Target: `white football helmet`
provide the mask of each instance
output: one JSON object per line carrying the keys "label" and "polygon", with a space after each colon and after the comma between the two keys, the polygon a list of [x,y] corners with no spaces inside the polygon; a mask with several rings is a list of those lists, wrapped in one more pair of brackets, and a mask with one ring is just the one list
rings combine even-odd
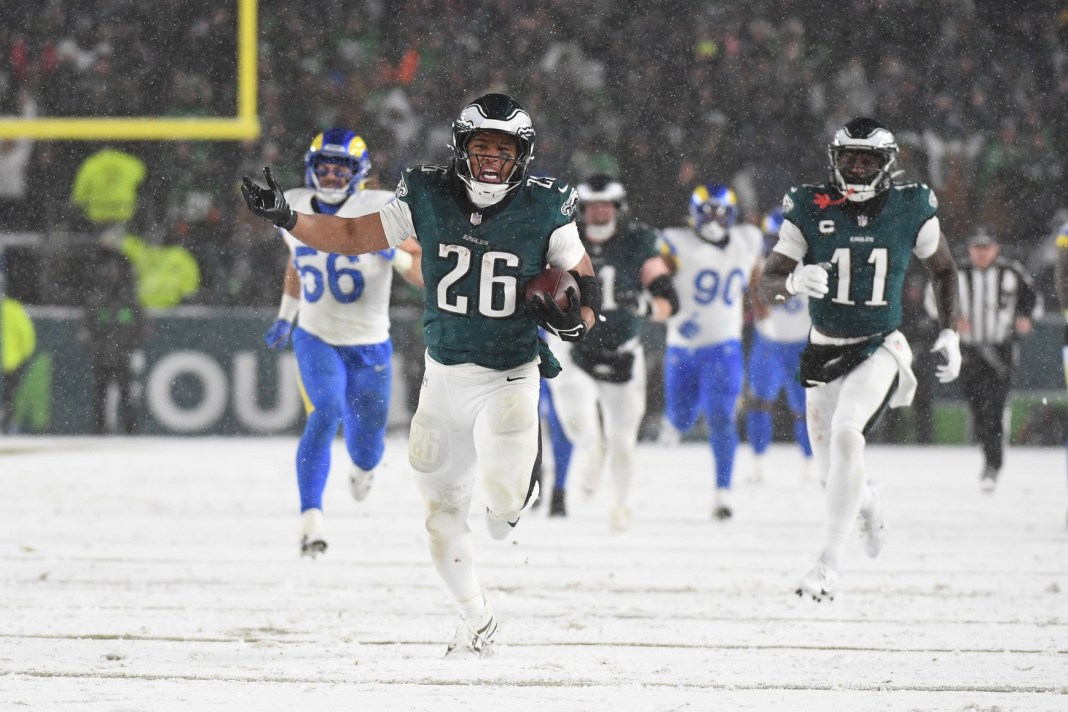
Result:
{"label": "white football helmet", "polygon": [[864,202],[887,190],[892,183],[892,168],[896,161],[899,150],[893,132],[874,119],[860,117],[851,120],[837,131],[828,148],[830,163],[830,181],[849,201]]}

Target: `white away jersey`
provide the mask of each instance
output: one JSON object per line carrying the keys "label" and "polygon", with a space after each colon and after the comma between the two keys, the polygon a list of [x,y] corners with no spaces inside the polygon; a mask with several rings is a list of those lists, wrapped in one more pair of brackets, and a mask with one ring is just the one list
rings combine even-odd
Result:
{"label": "white away jersey", "polygon": [[[298,326],[327,343],[340,346],[382,343],[389,338],[389,299],[393,272],[391,262],[394,250],[356,256],[323,253],[301,242],[287,231],[282,231],[301,282],[301,292]],[[355,217],[377,211],[394,198],[393,192],[377,190],[361,190],[349,197],[335,215],[342,217]],[[307,188],[297,188],[285,192],[287,202],[298,212],[311,214],[314,191]]]}
{"label": "white away jersey", "polygon": [[770,307],[769,314],[767,318],[755,322],[755,328],[766,340],[783,343],[793,343],[807,341],[811,323],[808,313],[808,298],[803,295],[795,295],[785,302]]}
{"label": "white away jersey", "polygon": [[761,261],[763,237],[759,229],[752,225],[734,225],[728,231],[729,239],[725,247],[715,246],[702,239],[691,228],[670,228],[662,231],[662,238],[677,262],[678,270],[674,279],[680,302],[680,309],[667,323],[667,345],[691,348],[703,347],[741,338],[743,322],[743,293],[747,289],[753,271]]}

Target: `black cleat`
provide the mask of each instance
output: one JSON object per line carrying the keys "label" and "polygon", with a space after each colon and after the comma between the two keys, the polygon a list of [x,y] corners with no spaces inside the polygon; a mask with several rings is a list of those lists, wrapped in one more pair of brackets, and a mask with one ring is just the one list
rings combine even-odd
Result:
{"label": "black cleat", "polygon": [[562,488],[557,488],[552,491],[549,513],[549,517],[567,517],[566,502],[566,491]]}

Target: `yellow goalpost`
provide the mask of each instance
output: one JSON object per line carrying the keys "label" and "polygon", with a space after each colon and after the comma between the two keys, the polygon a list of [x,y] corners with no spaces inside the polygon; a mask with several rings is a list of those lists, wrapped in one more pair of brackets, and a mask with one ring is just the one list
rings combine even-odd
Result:
{"label": "yellow goalpost", "polygon": [[86,117],[19,119],[15,118],[0,118],[0,139],[15,138],[29,138],[41,140],[236,140],[256,138],[260,135],[260,126],[256,111],[257,99],[257,0],[237,0],[238,11],[237,46],[237,115],[231,118],[221,117],[206,118],[202,117],[179,118],[141,117],[108,118]]}

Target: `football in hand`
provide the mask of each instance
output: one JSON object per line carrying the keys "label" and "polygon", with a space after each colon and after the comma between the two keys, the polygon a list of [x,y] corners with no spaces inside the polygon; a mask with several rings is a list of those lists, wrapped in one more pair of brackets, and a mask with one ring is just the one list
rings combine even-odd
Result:
{"label": "football in hand", "polygon": [[526,298],[528,302],[534,295],[539,295],[547,301],[552,300],[565,312],[570,306],[567,294],[569,288],[575,288],[576,299],[580,296],[578,285],[574,277],[568,271],[555,267],[548,267],[530,280],[526,289]]}

